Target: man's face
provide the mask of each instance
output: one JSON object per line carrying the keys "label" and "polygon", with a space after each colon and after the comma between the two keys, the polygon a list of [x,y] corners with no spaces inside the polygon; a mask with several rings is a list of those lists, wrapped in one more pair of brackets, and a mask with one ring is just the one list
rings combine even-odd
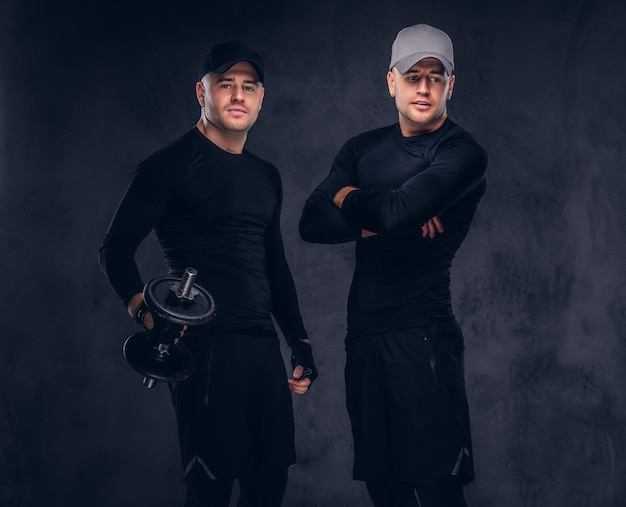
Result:
{"label": "man's face", "polygon": [[222,131],[232,133],[246,133],[255,123],[262,105],[264,94],[264,87],[259,81],[257,74],[253,66],[247,62],[238,62],[223,74],[217,75],[209,73],[195,86],[199,102],[204,103],[203,112],[209,122]]}
{"label": "man's face", "polygon": [[394,67],[387,75],[387,82],[390,95],[394,97],[399,114],[400,125],[403,135],[408,136],[421,134],[433,131],[440,127],[446,119],[446,102],[451,96],[454,86],[455,76],[447,76],[442,64],[438,59],[429,57],[421,60],[412,66],[407,73],[402,74]]}

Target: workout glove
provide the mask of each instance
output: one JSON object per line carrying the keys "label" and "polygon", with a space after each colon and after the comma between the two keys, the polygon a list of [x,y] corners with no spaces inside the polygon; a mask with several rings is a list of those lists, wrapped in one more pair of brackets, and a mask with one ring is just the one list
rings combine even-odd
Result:
{"label": "workout glove", "polygon": [[302,366],[304,370],[300,380],[306,378],[310,378],[312,383],[317,378],[318,374],[313,357],[311,345],[302,339],[299,339],[288,342],[291,348],[291,364],[294,369],[298,366]]}
{"label": "workout glove", "polygon": [[[172,342],[179,337],[183,327],[182,325],[170,322],[160,317],[153,312],[143,300],[135,312],[133,319],[151,334],[158,337],[161,343]],[[150,312],[152,317],[153,325],[152,329],[147,328],[144,321],[145,317],[148,312]]]}

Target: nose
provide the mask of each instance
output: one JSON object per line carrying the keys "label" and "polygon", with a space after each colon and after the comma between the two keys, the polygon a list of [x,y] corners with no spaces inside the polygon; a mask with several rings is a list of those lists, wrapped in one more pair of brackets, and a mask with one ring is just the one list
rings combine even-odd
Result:
{"label": "nose", "polygon": [[424,76],[419,78],[417,86],[417,92],[420,94],[424,95],[428,95],[429,93],[429,81],[427,76]]}
{"label": "nose", "polygon": [[233,85],[232,90],[231,101],[236,102],[240,102],[244,100],[243,87],[238,85]]}

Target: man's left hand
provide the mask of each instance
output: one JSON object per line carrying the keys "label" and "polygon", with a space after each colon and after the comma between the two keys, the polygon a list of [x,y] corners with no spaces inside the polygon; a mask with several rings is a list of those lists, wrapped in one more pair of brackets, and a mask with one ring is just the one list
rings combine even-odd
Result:
{"label": "man's left hand", "polygon": [[308,339],[300,339],[294,341],[290,344],[292,352],[291,359],[293,369],[293,378],[288,380],[290,391],[297,394],[303,394],[307,392],[313,381],[317,378],[318,374],[313,358],[311,345]]}
{"label": "man's left hand", "polygon": [[304,369],[300,364],[293,370],[293,379],[288,379],[289,388],[292,394],[305,394],[308,390],[312,382],[311,378],[306,377],[302,380]]}
{"label": "man's left hand", "polygon": [[421,228],[422,233],[422,237],[434,238],[437,232],[441,234],[444,232],[443,224],[437,215],[426,222]]}

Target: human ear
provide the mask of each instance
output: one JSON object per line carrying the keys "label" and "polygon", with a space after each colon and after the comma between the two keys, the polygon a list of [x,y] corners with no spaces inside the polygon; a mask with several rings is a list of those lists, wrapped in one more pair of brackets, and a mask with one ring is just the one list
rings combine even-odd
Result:
{"label": "human ear", "polygon": [[452,77],[451,75],[449,81],[449,86],[447,99],[450,100],[452,96],[455,82],[455,76],[453,73]]}
{"label": "human ear", "polygon": [[395,96],[395,77],[391,69],[387,74],[387,80],[388,90],[391,97],[394,98]]}
{"label": "human ear", "polygon": [[260,100],[258,109],[259,113],[262,107],[264,97],[265,93],[265,89],[264,86],[261,86],[260,93]]}
{"label": "human ear", "polygon": [[197,99],[201,107],[204,107],[205,103],[205,90],[204,86],[201,82],[197,82],[196,85],[196,93]]}

